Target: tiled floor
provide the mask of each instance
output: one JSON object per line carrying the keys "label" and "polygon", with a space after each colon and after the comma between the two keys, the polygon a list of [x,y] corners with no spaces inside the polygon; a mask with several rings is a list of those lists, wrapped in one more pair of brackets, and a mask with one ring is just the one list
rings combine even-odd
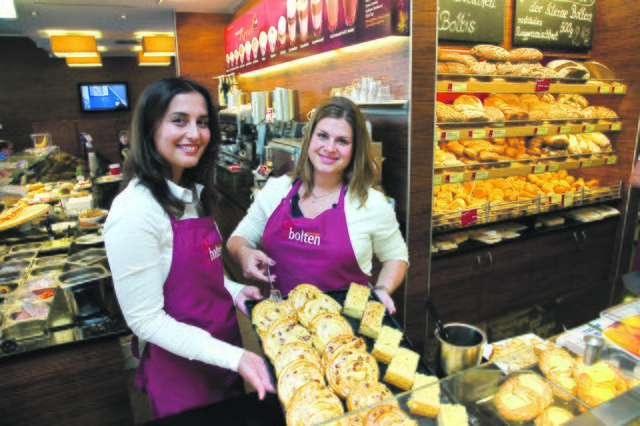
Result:
{"label": "tiled floor", "polygon": [[[137,364],[137,360],[131,356],[130,345],[130,340],[131,336],[127,336],[121,339],[121,343],[125,360],[125,368],[127,371],[127,376],[129,381],[128,385],[132,410],[135,424],[139,425],[152,419],[148,400],[145,394],[139,391],[135,385],[135,376]],[[238,320],[244,347],[253,352],[262,355],[262,351],[258,343],[250,322],[248,318],[238,311]],[[246,391],[251,392],[255,390],[248,384],[246,384]]]}

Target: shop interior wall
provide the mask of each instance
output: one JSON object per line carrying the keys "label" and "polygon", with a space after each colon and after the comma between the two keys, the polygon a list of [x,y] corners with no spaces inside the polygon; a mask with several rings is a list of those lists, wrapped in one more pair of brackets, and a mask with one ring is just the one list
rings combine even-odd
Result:
{"label": "shop interior wall", "polygon": [[35,133],[51,133],[54,145],[60,146],[63,151],[78,156],[82,153],[78,134],[83,131],[92,135],[97,151],[113,162],[119,161],[119,151],[118,132],[129,127],[133,110],[112,112],[88,113],[81,112],[77,83],[86,82],[127,82],[132,105],[147,85],[158,78],[177,75],[175,65],[163,67],[138,67],[136,57],[102,57],[103,66],[96,68],[69,68],[64,59],[52,57],[27,37],[0,37],[0,57],[2,61],[0,68],[0,92],[2,99],[0,107],[0,139],[13,141],[16,151],[34,146],[29,135]]}

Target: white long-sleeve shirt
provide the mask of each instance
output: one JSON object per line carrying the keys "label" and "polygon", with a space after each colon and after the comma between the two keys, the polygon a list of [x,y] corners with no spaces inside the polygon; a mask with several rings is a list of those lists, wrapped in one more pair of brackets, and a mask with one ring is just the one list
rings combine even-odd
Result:
{"label": "white long-sleeve shirt", "polygon": [[[116,294],[123,314],[130,328],[140,339],[157,345],[175,354],[191,360],[196,360],[236,371],[243,350],[213,337],[203,329],[177,321],[164,311],[163,286],[170,269],[173,250],[173,234],[169,216],[156,201],[146,187],[133,180],[122,193],[115,198],[106,221],[103,234]],[[190,190],[178,186],[168,181],[171,193],[186,203],[184,219],[197,217],[197,196]],[[234,300],[243,286],[225,278],[225,286]],[[202,188],[197,187],[198,195]]]}
{"label": "white long-sleeve shirt", "polygon": [[[401,260],[408,263],[408,250],[405,242],[401,235],[395,213],[383,194],[371,188],[368,193],[368,199],[364,206],[360,207],[360,199],[351,200],[348,190],[345,196],[345,213],[349,236],[356,258],[361,269],[365,274],[370,275],[372,268],[372,258],[374,254],[382,262],[389,260]],[[268,179],[263,189],[258,192],[248,212],[231,236],[239,236],[244,238],[255,248],[262,244],[263,233],[268,220],[276,208],[291,189],[292,185],[291,178],[286,175],[281,177]]]}

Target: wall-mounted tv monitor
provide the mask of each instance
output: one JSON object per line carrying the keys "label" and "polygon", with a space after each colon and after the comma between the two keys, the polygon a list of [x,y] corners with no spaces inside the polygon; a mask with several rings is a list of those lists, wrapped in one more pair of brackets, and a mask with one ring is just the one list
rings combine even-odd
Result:
{"label": "wall-mounted tv monitor", "polygon": [[129,103],[127,83],[82,83],[78,85],[79,89],[81,110],[86,112],[103,111],[128,110],[130,108]]}

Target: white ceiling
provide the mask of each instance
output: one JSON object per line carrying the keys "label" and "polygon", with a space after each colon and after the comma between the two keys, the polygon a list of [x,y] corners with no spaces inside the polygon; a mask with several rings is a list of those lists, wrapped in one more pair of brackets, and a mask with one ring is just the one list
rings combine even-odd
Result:
{"label": "white ceiling", "polygon": [[130,49],[132,45],[139,45],[140,40],[135,37],[135,32],[174,33],[174,12],[216,13],[230,14],[236,11],[247,0],[14,0],[19,18],[12,20],[0,18],[0,36],[27,36],[34,40],[38,47],[50,51],[49,31],[61,30],[72,31],[99,31],[102,35],[98,40],[98,45],[106,47],[105,56],[124,56],[135,55]]}

